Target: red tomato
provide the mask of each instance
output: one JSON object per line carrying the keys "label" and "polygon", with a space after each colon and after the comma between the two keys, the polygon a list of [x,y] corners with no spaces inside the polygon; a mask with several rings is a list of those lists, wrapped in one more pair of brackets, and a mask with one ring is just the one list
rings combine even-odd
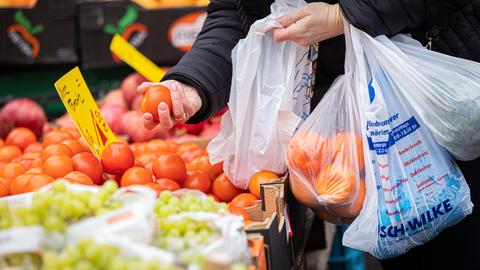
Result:
{"label": "red tomato", "polygon": [[74,167],[74,170],[81,172],[89,176],[93,183],[99,185],[104,183],[103,175],[103,168],[102,164],[92,153],[88,152],[82,152],[75,155],[72,159]]}
{"label": "red tomato", "polygon": [[126,170],[133,166],[135,161],[133,153],[127,144],[122,142],[113,142],[107,146],[102,154],[101,161],[105,172],[110,174],[119,175],[123,174]]}
{"label": "red tomato", "polygon": [[121,186],[140,185],[153,182],[152,181],[152,173],[146,169],[138,167],[134,167],[130,168],[122,175],[120,183]]}
{"label": "red tomato", "polygon": [[141,108],[142,112],[146,113],[147,112],[153,115],[154,120],[159,121],[158,108],[159,104],[162,102],[166,103],[168,107],[170,112],[172,112],[172,104],[171,100],[170,91],[166,86],[156,85],[149,88],[145,93],[141,104]]}
{"label": "red tomato", "polygon": [[146,144],[145,150],[150,153],[155,153],[153,154],[159,155],[166,152],[171,152],[171,148],[168,142],[165,141],[160,139],[154,139]]}
{"label": "red tomato", "polygon": [[210,190],[211,182],[211,181],[208,175],[202,171],[197,170],[195,171],[188,171],[187,174],[186,178],[183,184],[183,188],[195,189],[199,190],[205,193],[206,193]]}
{"label": "red tomato", "polygon": [[168,178],[173,180],[182,185],[186,177],[186,168],[185,164],[178,154],[172,153],[164,153],[157,158],[153,163],[152,169],[154,174],[156,178]]}

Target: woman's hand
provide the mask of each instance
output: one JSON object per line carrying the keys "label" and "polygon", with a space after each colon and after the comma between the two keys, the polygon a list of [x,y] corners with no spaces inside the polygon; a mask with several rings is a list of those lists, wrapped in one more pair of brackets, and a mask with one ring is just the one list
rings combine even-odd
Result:
{"label": "woman's hand", "polygon": [[318,42],[343,34],[343,15],[342,15],[338,4],[332,5],[321,2],[310,3],[295,11],[285,14],[277,19],[283,28],[273,30],[274,39],[278,42],[288,40],[293,41],[301,45],[306,47]]}
{"label": "woman's hand", "polygon": [[197,112],[202,107],[202,102],[197,90],[193,87],[174,80],[167,80],[159,83],[146,82],[142,83],[137,89],[138,92],[143,95],[151,86],[160,85],[167,87],[170,91],[172,104],[173,116],[170,111],[167,104],[163,102],[159,104],[158,109],[159,121],[154,121],[152,113],[143,113],[143,123],[146,129],[150,130],[154,128],[158,125],[164,129],[171,129],[176,122],[185,122]]}

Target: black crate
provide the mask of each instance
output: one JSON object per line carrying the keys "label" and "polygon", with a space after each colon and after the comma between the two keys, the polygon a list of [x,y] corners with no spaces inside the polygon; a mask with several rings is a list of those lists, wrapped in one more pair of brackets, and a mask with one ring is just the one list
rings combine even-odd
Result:
{"label": "black crate", "polygon": [[115,33],[120,34],[142,53],[158,65],[169,66],[176,64],[191,44],[200,30],[206,15],[205,7],[190,7],[162,9],[145,9],[130,1],[111,1],[95,2],[85,1],[78,4],[78,24],[82,67],[87,68],[110,67],[124,64],[110,52],[109,45]]}
{"label": "black crate", "polygon": [[74,63],[78,61],[78,57],[76,53],[75,0],[38,0],[36,4],[33,8],[12,8],[0,9],[0,66],[40,65],[63,64]]}

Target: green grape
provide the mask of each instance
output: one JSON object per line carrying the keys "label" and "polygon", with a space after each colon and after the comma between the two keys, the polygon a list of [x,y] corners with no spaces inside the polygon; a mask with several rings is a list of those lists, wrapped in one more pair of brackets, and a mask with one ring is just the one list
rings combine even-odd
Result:
{"label": "green grape", "polygon": [[51,252],[45,252],[42,257],[44,263],[43,264],[42,270],[64,269],[77,270],[108,270],[112,269],[117,270],[140,270],[144,269],[148,270],[159,269],[174,270],[174,266],[170,266],[164,265],[157,261],[146,261],[136,257],[122,256],[118,248],[105,244],[98,244],[89,239],[83,239],[73,246],[70,246],[60,253]]}
{"label": "green grape", "polygon": [[35,193],[32,198],[32,202],[30,206],[10,206],[5,202],[0,202],[0,229],[5,229],[18,226],[41,225],[49,231],[57,231],[62,232],[66,229],[68,225],[85,217],[103,214],[119,208],[122,206],[121,202],[109,197],[118,189],[117,183],[106,182],[96,194],[90,191],[82,191],[78,192],[67,190],[65,183],[61,181],[58,181],[53,184],[52,189],[45,192]]}

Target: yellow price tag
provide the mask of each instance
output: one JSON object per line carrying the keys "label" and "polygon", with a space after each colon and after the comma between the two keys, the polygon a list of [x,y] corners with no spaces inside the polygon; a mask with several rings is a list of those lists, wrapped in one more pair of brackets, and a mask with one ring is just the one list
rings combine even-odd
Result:
{"label": "yellow price tag", "polygon": [[78,67],[76,67],[56,81],[54,85],[61,99],[69,114],[73,120],[81,134],[85,139],[90,148],[95,155],[100,158],[103,151],[108,144],[116,140],[115,136],[101,114],[99,109]]}
{"label": "yellow price tag", "polygon": [[142,54],[133,46],[123,38],[119,34],[115,34],[110,45],[110,50],[121,59],[150,81],[157,82],[161,80],[165,74],[165,72]]}

